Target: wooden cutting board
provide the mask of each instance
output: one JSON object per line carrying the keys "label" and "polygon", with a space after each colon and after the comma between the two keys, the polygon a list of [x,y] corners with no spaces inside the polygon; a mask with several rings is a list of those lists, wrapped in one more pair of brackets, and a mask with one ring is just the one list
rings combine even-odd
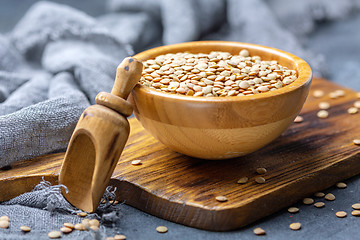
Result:
{"label": "wooden cutting board", "polygon": [[[220,231],[236,229],[275,212],[294,203],[303,198],[333,185],[337,182],[360,173],[360,147],[353,144],[353,138],[360,138],[360,113],[352,115],[347,113],[347,109],[352,106],[356,98],[356,93],[323,79],[314,79],[311,91],[320,89],[328,93],[337,89],[344,89],[346,93],[345,97],[330,99],[327,95],[321,98],[314,98],[311,92],[301,114],[305,118],[303,123],[294,123],[283,135],[261,150],[249,155],[232,160],[210,161],[195,159],[171,151],[148,134],[136,119],[130,119],[131,133],[126,147],[117,165],[110,184],[117,187],[118,200],[161,218],[197,228]],[[64,153],[57,153],[15,163],[10,169],[0,170],[0,201],[4,201],[30,190],[44,178],[56,184]],[[331,105],[328,119],[317,119],[318,103],[322,101],[328,101]],[[264,176],[266,183],[258,184],[253,179],[258,176],[255,169],[264,166],[268,171]],[[237,184],[238,179],[246,175],[250,180],[245,184]],[[228,202],[217,202],[215,197],[220,195],[227,196]],[[142,165],[135,166],[131,165],[131,160],[142,159]]]}

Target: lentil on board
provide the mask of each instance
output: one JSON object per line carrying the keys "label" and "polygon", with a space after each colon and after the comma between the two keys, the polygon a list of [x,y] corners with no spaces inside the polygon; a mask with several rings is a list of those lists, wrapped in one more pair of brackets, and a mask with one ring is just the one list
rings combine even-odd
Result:
{"label": "lentil on board", "polygon": [[200,53],[196,54],[184,52],[180,53],[170,53],[158,56],[154,59],[144,61],[144,67],[140,83],[148,87],[170,93],[192,96],[219,97],[252,95],[275,90],[292,83],[297,79],[297,72],[286,67],[279,65],[277,61],[262,61],[259,56],[250,56],[248,50],[244,49],[237,55],[232,55],[227,52],[212,52],[209,54]]}

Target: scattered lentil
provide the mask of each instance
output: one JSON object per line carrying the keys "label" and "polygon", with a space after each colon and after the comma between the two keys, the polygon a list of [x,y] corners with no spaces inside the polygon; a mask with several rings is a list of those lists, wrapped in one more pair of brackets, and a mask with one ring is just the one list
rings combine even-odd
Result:
{"label": "scattered lentil", "polygon": [[302,116],[298,115],[294,120],[293,122],[296,123],[300,123],[304,121],[302,120],[304,120]]}
{"label": "scattered lentil", "polygon": [[340,182],[336,184],[336,187],[342,189],[346,188],[347,186],[347,184],[342,182]]}
{"label": "scattered lentil", "polygon": [[90,226],[94,226],[99,227],[100,226],[100,222],[96,219],[91,219],[89,222]]}
{"label": "scattered lentil", "polygon": [[126,240],[126,236],[125,235],[117,234],[119,235],[115,235],[114,238],[116,240]]}
{"label": "scattered lentil", "polygon": [[320,109],[325,110],[329,109],[330,108],[330,104],[327,102],[320,102],[318,106],[319,106]]}
{"label": "scattered lentil", "polygon": [[360,145],[360,139],[354,139],[353,142],[355,145]]}
{"label": "scattered lentil", "polygon": [[94,231],[98,231],[99,229],[99,227],[97,226],[93,226],[93,225],[88,228]]}
{"label": "scattered lentil", "polygon": [[162,233],[166,233],[168,230],[168,228],[164,226],[158,226],[156,229],[157,232]]}
{"label": "scattered lentil", "polygon": [[226,202],[228,199],[224,196],[218,196],[214,198],[216,199],[216,200],[220,202]]}
{"label": "scattered lentil", "polygon": [[63,225],[68,228],[73,229],[74,229],[74,224],[70,223],[64,223]]}
{"label": "scattered lentil", "polygon": [[2,220],[5,221],[10,221],[9,217],[7,216],[1,216],[0,219],[1,222]]}
{"label": "scattered lentil", "polygon": [[354,107],[359,108],[360,108],[360,101],[355,101],[354,103]]}
{"label": "scattered lentil", "polygon": [[320,118],[327,118],[329,114],[326,110],[321,110],[317,113],[317,117]]}
{"label": "scattered lentil", "polygon": [[61,234],[59,231],[52,231],[48,233],[48,237],[52,239],[59,238],[60,238]]}
{"label": "scattered lentil", "polygon": [[88,229],[90,226],[90,222],[89,224],[90,220],[91,219],[83,219],[81,223],[84,227],[86,229]]}
{"label": "scattered lentil", "polygon": [[318,208],[321,208],[325,206],[325,203],[323,202],[318,202],[314,203],[314,206]]}
{"label": "scattered lentil", "polygon": [[320,198],[325,196],[326,195],[322,192],[318,192],[314,194],[314,196]]}
{"label": "scattered lentil", "polygon": [[313,92],[313,96],[317,98],[323,97],[325,93],[323,92],[325,91],[320,90],[316,90]]}
{"label": "scattered lentil", "polygon": [[358,216],[356,217],[360,216],[360,210],[354,210],[350,213],[354,216]]}
{"label": "scattered lentil", "polygon": [[256,182],[260,184],[262,184],[266,182],[266,180],[262,177],[257,177],[255,178],[255,182]]}
{"label": "scattered lentil", "polygon": [[337,213],[336,211],[336,216],[339,218],[343,218],[347,216],[347,213],[344,211],[338,211]]}
{"label": "scattered lentil", "polygon": [[354,114],[358,113],[358,109],[355,107],[351,107],[346,111],[350,114]]}
{"label": "scattered lentil", "polygon": [[331,93],[330,91],[329,96],[331,99],[335,99],[339,97],[337,94],[338,93],[332,92]]}
{"label": "scattered lentil", "polygon": [[297,222],[295,223],[291,223],[289,226],[291,230],[297,230],[301,229],[301,223]]}
{"label": "scattered lentil", "polygon": [[9,221],[4,220],[0,220],[0,228],[6,229],[7,228],[8,228],[10,224]]}
{"label": "scattered lentil", "polygon": [[253,231],[255,235],[265,235],[266,233],[267,232],[263,229],[259,227],[257,229],[256,227]]}
{"label": "scattered lentil", "polygon": [[288,207],[288,212],[291,213],[295,213],[299,212],[299,208],[295,207],[290,207],[289,209]]}
{"label": "scattered lentil", "polygon": [[335,196],[331,193],[329,193],[325,195],[325,199],[329,201],[331,201],[335,200]]}
{"label": "scattered lentil", "polygon": [[30,232],[31,230],[31,228],[27,226],[21,226],[20,229],[21,231],[26,232]]}
{"label": "scattered lentil", "polygon": [[314,199],[310,198],[304,198],[303,201],[304,204],[309,205],[313,204],[314,203]]}
{"label": "scattered lentil", "polygon": [[257,168],[256,171],[258,174],[264,174],[268,171],[264,168]]}
{"label": "scattered lentil", "polygon": [[356,203],[352,205],[352,208],[356,210],[360,210],[360,203]]}
{"label": "scattered lentil", "polygon": [[61,227],[60,230],[61,232],[66,233],[64,234],[70,233],[74,230],[73,229],[66,227]]}
{"label": "scattered lentil", "polygon": [[87,213],[85,212],[80,212],[76,214],[79,215],[77,216],[83,217],[87,216]]}
{"label": "scattered lentil", "polygon": [[74,229],[82,231],[86,230],[85,226],[81,223],[77,223],[76,225],[75,223]]}
{"label": "scattered lentil", "polygon": [[142,165],[141,160],[134,160],[130,163],[133,165],[141,165],[141,163]]}
{"label": "scattered lentil", "polygon": [[333,92],[339,97],[344,97],[346,94],[344,90],[340,89]]}
{"label": "scattered lentil", "polygon": [[248,181],[248,177],[244,177],[240,178],[237,182],[237,183],[242,184],[249,182]]}
{"label": "scattered lentil", "polygon": [[257,94],[275,90],[291,83],[297,79],[297,72],[280,65],[275,61],[262,61],[259,56],[250,56],[248,50],[244,49],[237,55],[232,55],[226,52],[211,52],[210,54],[172,53],[158,56],[154,59],[151,59],[144,62],[144,68],[140,82],[145,86],[170,93],[183,95],[211,97],[240,96]]}

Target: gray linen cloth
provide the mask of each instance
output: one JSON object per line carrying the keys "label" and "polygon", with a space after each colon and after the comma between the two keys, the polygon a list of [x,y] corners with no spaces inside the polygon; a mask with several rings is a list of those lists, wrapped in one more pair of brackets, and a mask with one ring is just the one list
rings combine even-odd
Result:
{"label": "gray linen cloth", "polygon": [[[199,40],[226,40],[256,43],[278,48],[291,52],[307,60],[311,65],[316,75],[326,74],[326,65],[323,57],[305,49],[302,42],[316,27],[317,21],[335,21],[343,19],[360,9],[360,2],[355,0],[332,1],[326,0],[314,1],[310,0],[298,1],[275,0],[269,1],[253,0],[110,0],[105,3],[109,13],[95,18],[73,8],[51,2],[38,2],[32,6],[11,32],[0,35],[0,167],[8,165],[19,160],[32,158],[44,154],[65,150],[79,116],[86,107],[94,103],[94,98],[99,91],[110,91],[113,83],[116,67],[124,57],[154,46]],[[74,208],[66,203],[59,192],[60,186],[51,186],[44,181],[32,192],[26,193],[0,205],[0,215],[8,215],[12,220],[10,229],[0,232],[0,239],[47,239],[46,234],[49,230],[58,229],[61,223],[68,221],[73,222],[79,221]],[[96,216],[105,219],[110,210],[110,220],[116,220],[118,208],[102,206]],[[104,238],[104,234],[94,235],[88,232],[77,232],[77,234],[62,238]],[[25,236],[20,234],[18,228],[21,223],[31,225],[34,231]]]}

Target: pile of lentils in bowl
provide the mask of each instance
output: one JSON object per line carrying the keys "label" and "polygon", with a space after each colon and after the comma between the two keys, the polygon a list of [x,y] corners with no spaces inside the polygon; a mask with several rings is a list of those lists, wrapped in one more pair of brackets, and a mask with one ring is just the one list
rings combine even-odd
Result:
{"label": "pile of lentils in bowl", "polygon": [[209,54],[200,53],[196,54],[185,52],[160,55],[154,59],[150,59],[145,61],[140,83],[147,87],[169,93],[200,97],[216,97],[237,96],[252,95],[275,90],[291,83],[297,79],[296,71],[280,65],[275,61],[262,61],[259,56],[250,56],[249,51],[243,48],[238,55],[232,55],[227,52],[214,51]]}

